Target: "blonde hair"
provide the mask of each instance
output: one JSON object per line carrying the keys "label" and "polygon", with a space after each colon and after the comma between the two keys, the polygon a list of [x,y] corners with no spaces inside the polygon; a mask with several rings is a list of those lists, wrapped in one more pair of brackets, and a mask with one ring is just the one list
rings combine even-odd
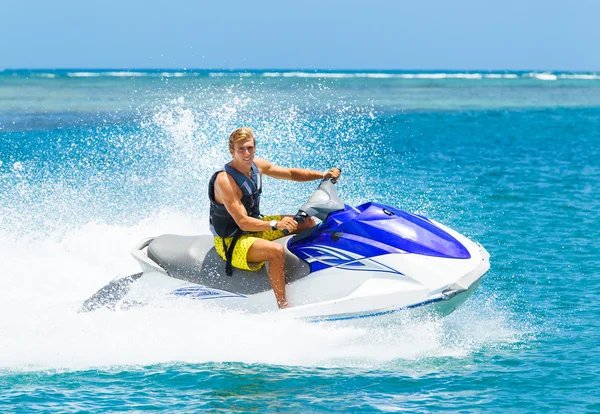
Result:
{"label": "blonde hair", "polygon": [[242,127],[232,132],[229,138],[229,148],[232,153],[235,147],[235,143],[238,142],[244,141],[251,138],[255,145],[255,140],[254,136],[253,131],[250,127]]}

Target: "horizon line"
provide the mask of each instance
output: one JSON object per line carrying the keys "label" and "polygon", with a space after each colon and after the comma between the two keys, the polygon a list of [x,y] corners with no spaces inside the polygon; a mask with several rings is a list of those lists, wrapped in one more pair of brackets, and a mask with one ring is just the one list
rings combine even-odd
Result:
{"label": "horizon line", "polygon": [[189,72],[200,71],[235,72],[279,71],[328,72],[400,72],[472,72],[478,73],[509,72],[562,72],[581,73],[600,72],[600,69],[593,70],[553,69],[468,69],[447,69],[443,68],[429,69],[403,69],[399,68],[393,69],[382,69],[350,68],[337,69],[315,68],[189,68],[185,67],[179,68],[159,68],[137,67],[133,68],[117,67],[61,67],[57,68],[41,67],[30,68],[24,67],[8,67],[4,68],[0,68],[0,72],[9,71],[127,71],[191,71]]}

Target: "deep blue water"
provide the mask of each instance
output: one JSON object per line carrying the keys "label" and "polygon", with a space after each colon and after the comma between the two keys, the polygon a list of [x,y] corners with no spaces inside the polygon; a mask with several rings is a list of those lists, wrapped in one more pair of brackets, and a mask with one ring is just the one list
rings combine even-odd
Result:
{"label": "deep blue water", "polygon": [[[600,306],[595,299],[600,291],[600,76],[596,74],[507,72],[347,72],[268,71],[244,72],[74,71],[0,71],[0,255],[3,268],[0,284],[0,411],[32,412],[149,410],[176,411],[345,412],[436,411],[600,411]],[[208,232],[206,184],[212,170],[227,161],[227,138],[232,129],[248,124],[256,130],[259,155],[281,165],[323,169],[336,165],[344,169],[339,193],[350,205],[373,200],[431,217],[482,243],[491,254],[491,270],[474,296],[451,316],[437,320],[406,314],[387,326],[310,325],[277,317],[222,313],[181,302],[155,309],[80,315],[75,312],[83,300],[117,275],[137,271],[127,252],[142,237],[168,232],[194,234]],[[264,211],[294,212],[315,185],[265,180]]]}

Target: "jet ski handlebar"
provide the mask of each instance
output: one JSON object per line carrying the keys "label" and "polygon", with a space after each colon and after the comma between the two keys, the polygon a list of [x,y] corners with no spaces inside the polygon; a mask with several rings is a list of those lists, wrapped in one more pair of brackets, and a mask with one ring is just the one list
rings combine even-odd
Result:
{"label": "jet ski handlebar", "polygon": [[[344,209],[344,202],[338,197],[335,185],[337,179],[333,178],[329,178],[321,181],[318,187],[305,204],[301,207],[293,218],[299,224],[304,222],[309,217],[316,217],[322,221],[325,221],[331,212],[342,210]],[[289,234],[288,230],[284,230],[284,234]]]}
{"label": "jet ski handlebar", "polygon": [[[300,224],[304,222],[307,217],[308,219],[308,215],[306,212],[299,210],[293,218],[298,224]],[[285,233],[288,230],[284,230]]]}

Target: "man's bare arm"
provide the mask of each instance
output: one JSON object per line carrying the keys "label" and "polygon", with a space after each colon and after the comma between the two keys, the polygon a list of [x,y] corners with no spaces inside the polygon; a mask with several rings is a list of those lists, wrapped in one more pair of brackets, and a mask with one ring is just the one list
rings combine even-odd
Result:
{"label": "man's bare arm", "polygon": [[[339,177],[339,170],[334,168],[324,173],[322,172],[312,170],[297,168],[288,168],[275,165],[266,160],[255,157],[254,161],[262,173],[273,178],[291,180],[300,182],[309,181],[332,177],[337,178]],[[334,173],[333,170],[337,170]]]}
{"label": "man's bare arm", "polygon": [[[223,204],[242,231],[253,232],[271,230],[270,223],[260,219],[249,216],[244,206],[241,201],[242,194],[234,179],[226,173],[223,172],[218,175],[215,181],[215,197],[217,202]],[[297,223],[289,217],[285,217],[277,223],[277,228],[281,230],[286,229],[290,232],[296,231]]]}

